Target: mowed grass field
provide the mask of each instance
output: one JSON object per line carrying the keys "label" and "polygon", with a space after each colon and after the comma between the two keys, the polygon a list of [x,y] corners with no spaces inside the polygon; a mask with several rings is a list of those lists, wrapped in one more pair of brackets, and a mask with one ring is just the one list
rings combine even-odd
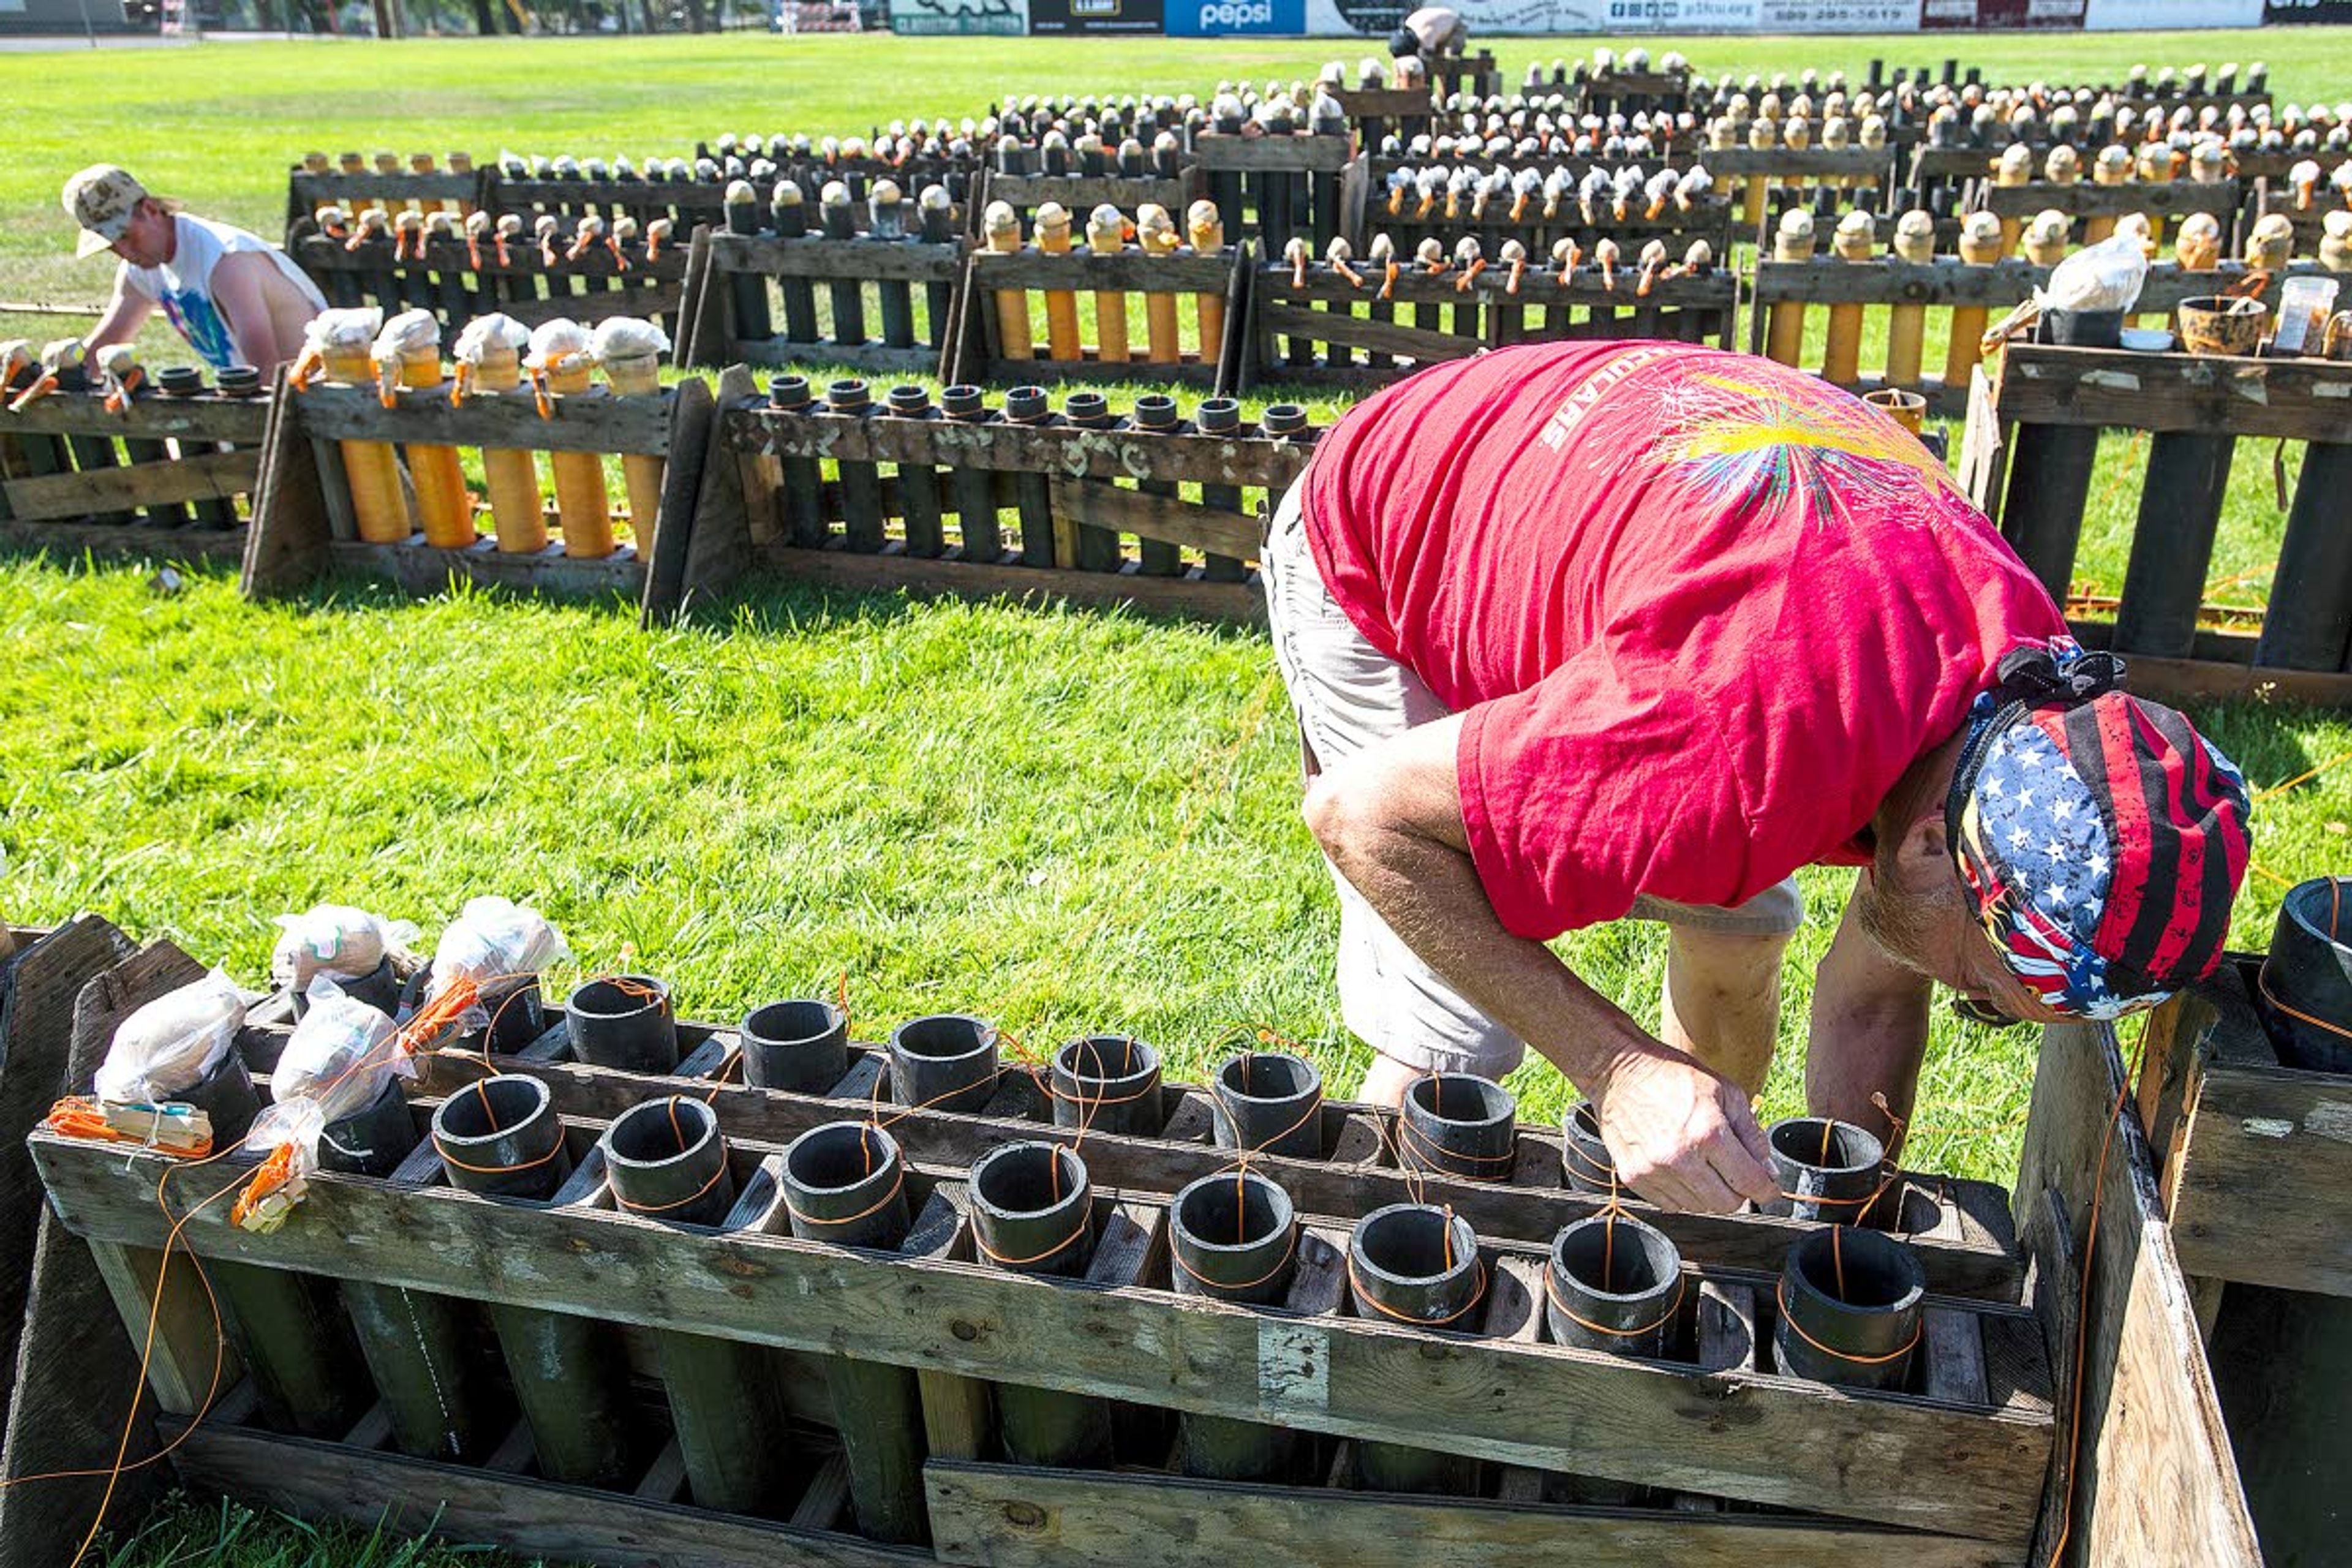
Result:
{"label": "mowed grass field", "polygon": [[[146,571],[6,561],[0,578],[0,909],[34,921],[90,908],[260,982],[279,912],[334,899],[439,927],[481,891],[532,900],[566,930],[576,955],[564,977],[628,966],[670,976],[689,1016],[730,1019],[761,999],[842,989],[867,1038],[911,1014],[956,1008],[992,1016],[1034,1050],[1086,1029],[1130,1029],[1165,1046],[1172,1077],[1199,1077],[1237,1039],[1263,1030],[1306,1045],[1344,1089],[1363,1058],[1341,1028],[1328,979],[1336,918],[1326,875],[1297,814],[1297,744],[1272,659],[1260,635],[1101,612],[913,603],[755,584],[690,626],[646,635],[616,605],[551,606],[461,593],[422,604],[346,584],[290,605],[247,606],[226,574],[194,573],[180,595],[151,592]],[[865,132],[895,118],[977,116],[1005,93],[1210,90],[1220,78],[1291,79],[1367,43],[733,37],[213,46],[157,52],[0,56],[0,90],[16,107],[0,168],[0,300],[98,300],[107,264],[76,262],[56,191],[66,172],[100,158],[126,163],[160,192],[270,235],[283,224],[285,167],[307,149],[681,154],[718,132]],[[2118,77],[2131,64],[2266,58],[2282,99],[2352,96],[2343,32],[2305,29],[2257,35],[1663,40],[1713,73],[1970,59],[1999,79]],[[1939,1019],[1911,1153],[1916,1164],[2000,1180],[2013,1173],[2034,1041]],[[113,1546],[119,1568],[446,1568],[503,1561],[185,1502]],[[2345,865],[2352,765],[2266,799],[2235,940],[2263,943],[2285,884]],[[2252,705],[2199,715],[2261,788],[2282,785],[2352,751],[2352,723],[2330,715]],[[1760,1110],[1769,1120],[1800,1106],[1805,1007],[1848,874],[1805,873],[1811,922],[1790,955],[1782,1057]],[[1575,935],[1560,950],[1595,984],[1654,1024],[1663,936],[1630,924]],[[2281,521],[2263,462],[2245,453],[2216,575],[2268,574]],[[2085,549],[2085,580],[2118,583],[2136,495],[2115,437]],[[1540,1066],[1513,1079],[1529,1119],[1556,1119],[1571,1091]],[[1507,73],[1591,47],[1591,39],[1500,40]],[[17,316],[0,333],[54,337],[77,322]]]}

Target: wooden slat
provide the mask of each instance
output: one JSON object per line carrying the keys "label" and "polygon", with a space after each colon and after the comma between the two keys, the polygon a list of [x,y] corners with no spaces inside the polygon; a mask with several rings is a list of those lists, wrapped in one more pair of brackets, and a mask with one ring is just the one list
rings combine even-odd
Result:
{"label": "wooden slat", "polygon": [[552,416],[541,420],[529,394],[479,395],[454,408],[445,390],[401,391],[396,407],[385,409],[374,389],[325,384],[294,395],[303,435],[324,439],[359,439],[527,450],[667,455],[670,418],[669,397],[613,397],[602,392],[551,398]]}
{"label": "wooden slat", "polygon": [[713,459],[732,458],[719,445],[712,389],[699,377],[688,377],[678,384],[670,399],[672,424],[656,517],[648,541],[644,538],[645,523],[638,522],[646,565],[640,623],[647,627],[667,624],[680,612],[696,584],[689,580],[693,532],[704,476]]}
{"label": "wooden slat", "polygon": [[580,597],[616,595],[642,602],[646,565],[632,547],[624,545],[610,557],[577,560],[564,555],[559,543],[532,555],[499,552],[488,540],[471,550],[445,550],[425,546],[420,534],[404,545],[374,544],[362,542],[336,542],[331,547],[331,558],[337,568],[383,578],[416,595],[443,593],[453,578],[516,590]]}
{"label": "wooden slat", "polygon": [[[396,259],[390,240],[372,240],[352,251],[343,242],[315,236],[298,241],[292,252],[300,268],[309,274],[400,272],[411,277],[457,277],[466,279],[545,279],[544,293],[584,311],[600,304],[641,300],[646,291],[635,288],[573,294],[569,280],[618,279],[634,285],[649,281],[675,286],[685,277],[688,259],[682,247],[673,247],[648,262],[640,248],[624,251],[626,266],[605,247],[595,247],[573,259],[567,253],[573,236],[564,234],[555,266],[547,266],[534,240],[510,240],[507,262],[499,263],[494,248],[485,246],[478,267],[461,240],[427,241],[423,260],[415,259],[413,243]],[[511,315],[513,302],[504,302],[499,307]]]}
{"label": "wooden slat", "polygon": [[1752,285],[1754,302],[1763,306],[1788,300],[1812,303],[1916,304],[1924,306],[2006,308],[2024,300],[2046,279],[2048,269],[2013,259],[1979,267],[1953,258],[1916,264],[1890,257],[1864,263],[1823,258],[1803,262],[1760,261],[1755,265]]}
{"label": "wooden slat", "polygon": [[184,1486],[256,1501],[311,1521],[349,1521],[405,1535],[431,1531],[452,1539],[491,1543],[515,1554],[611,1568],[636,1568],[654,1561],[667,1568],[740,1568],[743,1563],[787,1562],[816,1568],[919,1568],[934,1561],[931,1554],[876,1545],[851,1536],[705,1511],[617,1493],[560,1485],[543,1480],[208,1423],[194,1429],[175,1421],[163,1424],[166,1439],[181,1439],[173,1460]]}
{"label": "wooden slat", "polygon": [[7,481],[0,487],[13,521],[28,522],[101,515],[136,507],[205,500],[231,500],[252,491],[258,471],[258,455],[251,451],[215,452],[173,460]]}
{"label": "wooden slat", "polygon": [[365,172],[351,175],[339,173],[317,174],[297,168],[289,173],[289,194],[305,216],[320,205],[348,205],[371,198],[402,204],[414,200],[433,204],[449,201],[468,202],[478,200],[482,173]]}
{"label": "wooden slat", "polygon": [[2086,426],[2332,441],[2352,438],[2352,363],[2311,360],[2262,360],[2012,344],[2006,351],[1999,387],[1999,416],[2006,423]]}
{"label": "wooden slat", "polygon": [[0,548],[58,552],[75,558],[87,553],[100,559],[127,561],[155,560],[236,562],[244,554],[248,529],[163,528],[135,524],[104,526],[72,519],[41,522],[0,521]]}
{"label": "wooden slat", "polygon": [[1094,1563],[1203,1561],[1209,1553],[1256,1568],[1320,1568],[1334,1563],[1442,1562],[1453,1568],[1522,1568],[1528,1563],[1572,1563],[1583,1568],[1813,1568],[1842,1561],[1897,1561],[1919,1568],[2015,1568],[2014,1552],[1981,1542],[1801,1520],[1550,1507],[1525,1502],[1407,1499],[1320,1489],[1268,1487],[1191,1480],[1167,1476],[1044,1470],[933,1459],[924,1469],[939,1560],[980,1568],[1084,1568]]}
{"label": "wooden slat", "polygon": [[1282,489],[1302,473],[1313,448],[1311,440],[1021,426],[997,419],[987,423],[790,414],[757,408],[730,410],[724,416],[730,437],[740,449],[843,459],[1172,481]]}
{"label": "wooden slat", "polygon": [[1050,481],[1054,511],[1080,524],[1094,525],[1171,544],[1254,561],[1262,544],[1259,523],[1220,509],[1119,487],[1100,479],[1055,477]]}
{"label": "wooden slat", "polygon": [[955,596],[988,600],[1001,597],[1039,603],[1057,601],[1108,607],[1128,606],[1151,613],[1183,615],[1244,625],[1265,625],[1265,596],[1254,583],[1214,583],[1194,576],[1158,577],[1131,573],[1093,573],[910,557],[901,553],[859,554],[835,550],[808,550],[779,545],[759,552],[760,562],[790,577],[859,592],[903,592],[916,597]]}
{"label": "wooden slat", "polygon": [[1190,188],[1183,178],[1032,174],[1015,175],[992,171],[988,175],[987,200],[1003,200],[1025,214],[1045,201],[1058,202],[1082,221],[1094,206],[1108,204],[1131,216],[1139,205],[1153,204],[1181,216]]}
{"label": "wooden slat", "polygon": [[[2261,1561],[2188,1293],[2158,1202],[2154,1165],[2133,1109],[2116,1114],[2126,1082],[2111,1027],[2072,1024],[2044,1030],[2018,1187],[2021,1233],[2035,1255],[2053,1362],[2060,1367],[2061,1409],[2079,1399],[2085,1430],[2073,1443],[2062,1436],[2034,1562],[2045,1563],[2071,1498],[2068,1563],[2096,1568],[2116,1563],[2161,1562],[2185,1568],[2259,1568]],[[2086,1358],[2075,1364],[2084,1275],[2090,1279]],[[2079,1396],[2067,1391],[2077,1375],[2086,1380]]]}
{"label": "wooden slat", "polygon": [[[250,600],[287,594],[315,579],[326,567],[334,530],[323,477],[319,467],[320,446],[301,436],[282,395],[272,399],[273,415],[263,444],[257,484],[240,569],[240,592]],[[278,382],[281,394],[286,377],[282,371]]]}
{"label": "wooden slat", "polygon": [[969,262],[969,287],[993,289],[1031,289],[1080,291],[1105,290],[1157,293],[1205,293],[1224,291],[1230,280],[1234,263],[1229,255],[1205,257],[1190,253],[1157,258],[1136,249],[1101,258],[1084,252],[1053,256],[1032,248],[1014,253],[974,251]]}
{"label": "wooden slat", "polygon": [[[1312,311],[1287,305],[1266,303],[1257,312],[1259,331],[1282,336],[1299,335],[1325,343],[1392,354],[1423,363],[1471,357],[1483,347],[1480,339],[1426,330],[1398,321],[1385,321],[1327,312]],[[1283,374],[1284,366],[1264,366],[1261,373],[1270,378]]]}
{"label": "wooden slat", "polygon": [[109,414],[99,395],[58,393],[13,414],[0,408],[0,437],[25,434],[79,434],[148,438],[180,438],[253,444],[260,441],[272,405],[265,398],[138,396],[122,414]]}
{"label": "wooden slat", "polygon": [[2352,1079],[2282,1067],[2263,1033],[2260,1020],[2232,977],[2177,1000],[2184,1039],[2175,1047],[2195,1057],[2189,1097],[2166,1161],[2164,1188],[2182,1268],[2190,1275],[2295,1290],[2352,1297],[2352,1214],[2343,1198],[2352,1188]]}
{"label": "wooden slat", "polygon": [[[1452,306],[1472,299],[1483,304],[1527,308],[1565,305],[1612,305],[1626,309],[1695,308],[1729,310],[1736,300],[1737,280],[1729,270],[1656,280],[1649,296],[1637,299],[1638,268],[1618,268],[1615,289],[1605,288],[1596,269],[1580,268],[1563,288],[1553,272],[1532,270],[1524,275],[1517,296],[1508,292],[1508,269],[1492,265],[1475,280],[1467,297],[1458,289],[1457,273],[1401,272],[1388,302],[1395,307],[1424,302]],[[1356,288],[1328,268],[1309,268],[1302,286],[1288,267],[1271,267],[1256,270],[1262,303],[1296,306],[1307,301],[1368,304],[1378,302],[1380,275],[1366,270],[1364,285]]]}
{"label": "wooden slat", "polygon": [[1352,154],[1349,137],[1334,135],[1258,136],[1208,133],[1194,137],[1194,152],[1200,167],[1207,171],[1336,173],[1344,167]]}
{"label": "wooden slat", "polygon": [[767,366],[806,363],[832,364],[877,374],[929,375],[937,373],[941,354],[927,346],[894,347],[877,342],[844,345],[826,340],[805,342],[777,338],[761,342],[736,341],[731,351],[741,363]]}
{"label": "wooden slat", "polygon": [[2207,212],[2228,223],[2240,205],[2241,191],[2236,180],[2207,184],[2181,181],[2102,185],[2087,181],[2063,184],[2038,181],[2017,186],[1985,185],[1984,208],[2004,217],[2029,218],[2048,208],[2077,217],[2117,216],[2137,212],[2157,216]]}
{"label": "wooden slat", "polygon": [[953,280],[962,263],[962,247],[956,244],[928,244],[919,241],[845,240],[817,237],[742,236],[715,231],[710,237],[710,264],[715,271],[844,280],[926,282]]}
{"label": "wooden slat", "polygon": [[[613,1209],[525,1209],[446,1188],[394,1193],[377,1181],[322,1175],[312,1178],[300,1223],[258,1237],[180,1196],[182,1242],[194,1252],[659,1327],[689,1322],[698,1333],[793,1349],[832,1350],[842,1322],[858,1323],[861,1351],[872,1359],[1101,1396],[1539,1465],[1573,1450],[1579,1472],[2021,1545],[2029,1527],[2021,1504],[2037,1492],[2052,1447],[2048,1418],[1839,1393],[1777,1376],[1707,1381],[1685,1370],[1557,1347],[1461,1340],[1356,1319],[1289,1320],[1150,1289],[1070,1287],[965,1263],[880,1258],[775,1236],[688,1234]],[[153,1201],[157,1159],[40,1133],[31,1142],[54,1206],[68,1225],[93,1239],[156,1246],[173,1222]],[[1138,1357],[1132,1346],[1181,1342],[1181,1358]]]}
{"label": "wooden slat", "polygon": [[1700,160],[1717,179],[1761,176],[1769,180],[1791,181],[1828,178],[1869,179],[1890,174],[1895,154],[1892,149],[1851,145],[1841,149],[1817,145],[1795,149],[1783,145],[1768,148],[1706,148]]}

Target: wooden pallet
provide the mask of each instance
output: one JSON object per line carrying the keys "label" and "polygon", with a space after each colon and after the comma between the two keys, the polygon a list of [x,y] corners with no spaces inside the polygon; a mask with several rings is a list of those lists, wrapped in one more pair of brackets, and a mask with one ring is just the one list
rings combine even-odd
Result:
{"label": "wooden pallet", "polygon": [[[454,406],[446,390],[403,390],[391,408],[370,388],[322,385],[292,395],[280,384],[266,443],[263,492],[244,557],[241,587],[249,598],[290,594],[332,569],[375,577],[418,595],[443,592],[453,580],[562,596],[623,595],[638,603],[650,621],[672,615],[696,584],[686,577],[686,552],[709,436],[711,405],[709,384],[689,378],[656,398],[616,398],[604,393],[551,399],[551,416],[541,419],[528,394],[478,395]],[[536,553],[507,553],[482,533],[471,548],[431,548],[419,532],[401,545],[361,540],[340,443],[377,441],[484,450],[657,456],[668,459],[658,516],[628,521],[636,540],[596,559],[567,556],[559,539]]]}
{"label": "wooden pallet", "polygon": [[2242,203],[2242,187],[2236,179],[2210,183],[2177,181],[2103,185],[2087,179],[2063,184],[2037,180],[2021,185],[1982,184],[1982,207],[2007,220],[2025,222],[2044,210],[2057,210],[2074,220],[2073,238],[2081,242],[2090,221],[2138,214],[2147,216],[2158,240],[2169,240],[2181,220],[2198,212],[2210,215],[2221,222],[2226,246]]}
{"label": "wooden pallet", "polygon": [[1328,266],[1309,267],[1302,284],[1292,267],[1262,267],[1254,276],[1250,346],[1239,380],[1244,389],[1262,382],[1369,391],[1439,363],[1522,342],[1619,339],[1664,339],[1732,346],[1738,281],[1729,268],[1656,282],[1646,297],[1637,295],[1638,272],[1621,267],[1609,286],[1590,264],[1563,284],[1556,268],[1530,268],[1512,291],[1507,268],[1489,265],[1465,291],[1458,274],[1401,268],[1391,287],[1371,268],[1353,285]]}
{"label": "wooden pallet", "polygon": [[182,398],[142,392],[120,414],[109,413],[97,391],[60,390],[15,413],[0,405],[0,546],[126,560],[226,561],[241,556],[269,408],[266,399],[210,395]]}
{"label": "wooden pallet", "polygon": [[[1369,195],[1362,222],[1367,235],[1388,234],[1400,258],[1410,260],[1423,239],[1436,237],[1450,257],[1460,239],[1475,237],[1491,258],[1507,239],[1519,239],[1533,259],[1546,259],[1559,239],[1573,237],[1588,257],[1601,238],[1614,239],[1629,264],[1651,238],[1664,240],[1674,260],[1679,261],[1692,241],[1703,239],[1713,247],[1718,264],[1727,262],[1738,232],[1733,198],[1720,191],[1696,201],[1685,211],[1670,204],[1654,219],[1632,205],[1621,221],[1605,206],[1596,207],[1595,223],[1586,224],[1573,196],[1560,202],[1553,216],[1543,216],[1539,204],[1531,203],[1516,222],[1510,217],[1508,200],[1491,201],[1482,216],[1465,201],[1450,217],[1442,201],[1422,214],[1415,197],[1408,196],[1391,212],[1387,192]],[[1355,246],[1359,258],[1368,254],[1368,242]]]}
{"label": "wooden pallet", "polygon": [[[2090,643],[2110,644],[2131,658],[2135,689],[2187,701],[2264,694],[2338,706],[2352,702],[2347,645],[2352,645],[2352,546],[2336,522],[2352,464],[2352,367],[2314,360],[2255,360],[2011,344],[1997,378],[1979,376],[1961,468],[1972,498],[1991,515],[2023,558],[2063,603],[2071,579],[2101,427],[2151,433],[2132,552],[2115,621],[2080,627]],[[2308,443],[2260,637],[2211,637],[2196,622],[2233,447],[2257,437]]]}
{"label": "wooden pallet", "polygon": [[694,237],[682,363],[710,368],[728,363],[777,365],[799,363],[833,365],[880,375],[940,374],[955,341],[961,295],[964,244],[712,232]]}
{"label": "wooden pallet", "polygon": [[598,247],[572,261],[564,254],[574,236],[565,231],[553,266],[546,264],[536,242],[526,237],[510,242],[502,264],[494,246],[484,245],[478,267],[463,240],[425,241],[420,259],[413,244],[397,258],[392,240],[373,237],[356,248],[312,231],[289,241],[288,253],[320,286],[331,306],[379,306],[388,318],[409,309],[429,310],[443,325],[445,341],[453,341],[471,319],[496,310],[531,327],[560,317],[592,325],[616,314],[656,319],[676,334],[689,247],[683,237],[649,258],[642,238],[625,247],[625,269],[610,250]]}
{"label": "wooden pallet", "polygon": [[1319,255],[1334,237],[1358,237],[1351,216],[1360,210],[1363,172],[1349,134],[1242,135],[1210,132],[1193,137],[1193,153],[1210,198],[1219,206],[1228,243],[1252,242],[1262,255],[1279,255],[1294,234],[1305,237]]}
{"label": "wooden pallet", "polygon": [[[1231,246],[1220,254],[1153,257],[1136,249],[1102,257],[1081,251],[1052,256],[1031,247],[1012,254],[974,249],[965,260],[961,289],[967,323],[961,352],[948,366],[948,379],[982,384],[1049,384],[1098,379],[1128,384],[1177,383],[1220,395],[1232,391],[1248,300],[1249,246]],[[1150,300],[1172,297],[1176,305],[1176,359],[1153,358],[1149,325]],[[1009,352],[1000,314],[1007,297],[1019,297],[1013,308],[1049,326],[1033,329],[1030,354]],[[1118,300],[1129,334],[1127,358],[1106,358],[1101,346],[1103,304]],[[1069,296],[1076,310],[1076,342],[1055,345],[1050,329],[1054,295]],[[1202,301],[1222,309],[1221,335],[1213,342],[1201,338]]]}
{"label": "wooden pallet", "polygon": [[759,563],[795,575],[849,585],[990,596],[1036,594],[1250,620],[1264,611],[1246,566],[1257,554],[1261,516],[1304,468],[1314,432],[1282,437],[1139,430],[1124,418],[1090,429],[1056,414],[1042,424],[1011,424],[998,406],[982,421],[927,417],[785,411],[748,399],[748,379],[730,395],[723,385],[724,435],[740,487],[741,510],[707,507],[697,521],[696,556],[722,576]]}

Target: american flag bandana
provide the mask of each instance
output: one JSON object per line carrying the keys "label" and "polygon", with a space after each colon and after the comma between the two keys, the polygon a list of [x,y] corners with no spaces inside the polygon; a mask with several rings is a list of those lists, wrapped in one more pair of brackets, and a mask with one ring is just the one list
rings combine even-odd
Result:
{"label": "american flag bandana", "polygon": [[2158,1005],[2179,985],[2204,977],[2219,961],[2231,902],[2247,864],[2248,793],[2239,770],[2174,710],[2120,691],[2121,661],[2063,642],[2006,656],[2000,688],[1977,699],[1948,812],[1948,828],[1958,866],[1981,923],[2011,969],[2043,1005],[2075,1016],[2107,1020]]}

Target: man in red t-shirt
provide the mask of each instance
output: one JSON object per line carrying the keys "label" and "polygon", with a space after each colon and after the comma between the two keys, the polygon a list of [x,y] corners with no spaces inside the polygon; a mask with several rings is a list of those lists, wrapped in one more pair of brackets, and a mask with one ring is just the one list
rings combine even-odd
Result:
{"label": "man in red t-shirt", "polygon": [[[1392,1104],[1413,1077],[1439,1068],[1500,1076],[1530,1043],[1593,1099],[1621,1179],[1654,1202],[1716,1211],[1774,1194],[1752,1109],[1776,1040],[1780,955],[1803,912],[1791,873],[1814,862],[1862,867],[1814,990],[1807,1079],[1811,1109],[1890,1134],[1914,1100],[1934,981],[2020,1019],[2118,1016],[2213,969],[2246,860],[2247,792],[2236,770],[2176,712],[2118,690],[2120,661],[2075,647],[2047,594],[1920,445],[1881,412],[1795,369],[1689,344],[1626,342],[1527,346],[1432,369],[1364,403],[1333,429],[1276,516],[1263,565],[1276,649],[1310,757],[1306,814],[1339,885],[1342,1016],[1377,1052],[1363,1096]],[[1582,983],[1544,943],[1564,931],[1631,915],[1669,925],[1661,1040]]]}

